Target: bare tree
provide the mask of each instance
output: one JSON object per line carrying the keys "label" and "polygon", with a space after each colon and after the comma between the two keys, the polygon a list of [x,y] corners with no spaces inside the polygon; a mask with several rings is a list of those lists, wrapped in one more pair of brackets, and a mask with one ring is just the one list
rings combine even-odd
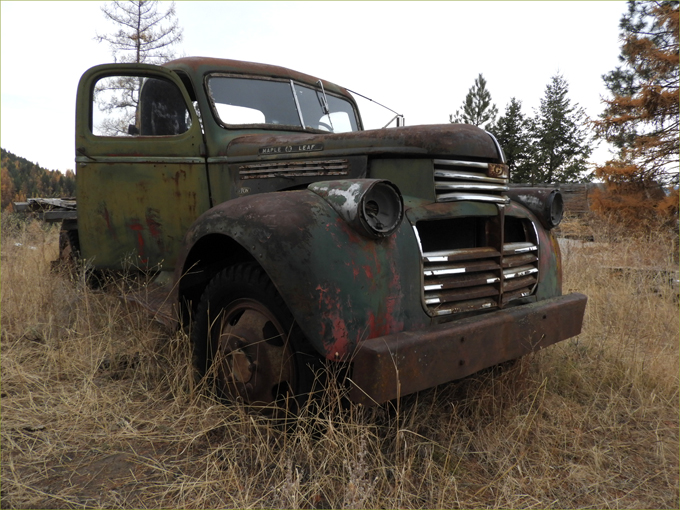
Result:
{"label": "bare tree", "polygon": [[[109,34],[101,35],[97,34],[95,40],[109,44],[115,63],[134,63],[161,64],[174,58],[173,46],[182,41],[182,31],[177,22],[174,2],[164,11],[159,10],[159,2],[154,0],[117,0],[102,7],[102,11],[107,19],[116,24],[118,30]],[[128,125],[133,123],[142,82],[141,78],[122,76],[101,80],[97,85],[95,91],[95,100],[100,110],[106,113],[106,117],[97,127],[103,135],[119,135],[127,133]]]}
{"label": "bare tree", "polygon": [[98,42],[104,42],[109,43],[115,62],[128,63],[140,63],[159,64],[170,60],[175,56],[170,47],[182,41],[182,30],[178,25],[176,17],[174,1],[165,12],[159,12],[158,7],[159,2],[154,0],[129,0],[121,1],[117,0],[102,7],[102,11],[107,19],[113,22],[119,27],[117,32],[111,34],[101,35],[97,34],[95,38]]}

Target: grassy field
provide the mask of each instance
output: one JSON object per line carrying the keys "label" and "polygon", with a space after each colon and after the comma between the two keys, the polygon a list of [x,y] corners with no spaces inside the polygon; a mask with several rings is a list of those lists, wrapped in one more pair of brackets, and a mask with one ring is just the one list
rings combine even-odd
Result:
{"label": "grassy field", "polygon": [[[673,240],[656,233],[639,238],[624,238],[602,228],[594,234],[595,243],[570,242],[563,251],[564,292],[581,291],[589,296],[583,333],[504,369],[493,370],[403,399],[400,404],[374,409],[340,406],[336,388],[329,389],[318,412],[303,412],[296,427],[285,431],[238,406],[220,404],[194,382],[186,334],[167,334],[146,316],[109,293],[92,291],[78,279],[49,269],[57,253],[57,233],[36,223],[23,224],[2,216],[1,275],[1,507],[6,508],[68,508],[89,507],[152,508],[282,507],[293,508],[678,508],[678,377],[678,291],[656,272],[638,269],[676,265]],[[586,227],[572,222],[569,228],[583,231]]]}

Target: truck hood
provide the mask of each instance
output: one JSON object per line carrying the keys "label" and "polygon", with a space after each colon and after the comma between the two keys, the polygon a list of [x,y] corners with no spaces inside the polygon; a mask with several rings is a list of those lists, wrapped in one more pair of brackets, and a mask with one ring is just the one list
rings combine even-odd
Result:
{"label": "truck hood", "polygon": [[362,155],[394,155],[436,157],[447,157],[456,156],[468,158],[477,158],[489,162],[501,162],[500,150],[495,141],[486,131],[471,125],[463,124],[442,124],[391,128],[336,134],[309,134],[305,133],[275,134],[256,134],[240,136],[232,140],[227,147],[226,156],[233,162],[260,160],[279,159],[287,154],[298,158],[304,154],[316,157]]}

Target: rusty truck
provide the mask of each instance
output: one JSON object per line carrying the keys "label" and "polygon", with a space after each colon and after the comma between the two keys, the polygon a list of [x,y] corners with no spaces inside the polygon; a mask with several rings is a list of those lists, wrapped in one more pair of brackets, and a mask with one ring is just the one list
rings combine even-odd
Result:
{"label": "rusty truck", "polygon": [[[77,188],[76,206],[62,222],[61,249],[79,255],[93,270],[133,269],[147,276],[149,283],[133,297],[170,326],[190,329],[198,373],[212,373],[221,393],[253,405],[271,405],[286,397],[303,402],[311,387],[318,363],[341,364],[347,375],[350,400],[367,405],[381,404],[523,356],[580,333],[587,296],[576,293],[562,296],[561,254],[553,231],[563,215],[559,190],[511,188],[504,153],[493,135],[477,127],[459,124],[404,126],[365,130],[354,94],[339,85],[282,67],[215,58],[189,57],[159,65],[107,64],[90,68],[81,78],[77,92],[75,152]],[[120,107],[128,107],[129,118],[121,128]]]}

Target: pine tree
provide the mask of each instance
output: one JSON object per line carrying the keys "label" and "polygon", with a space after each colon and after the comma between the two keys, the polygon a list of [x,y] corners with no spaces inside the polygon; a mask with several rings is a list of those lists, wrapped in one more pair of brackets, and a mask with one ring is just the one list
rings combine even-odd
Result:
{"label": "pine tree", "polygon": [[[175,58],[171,47],[182,41],[182,31],[176,18],[174,1],[165,12],[158,11],[158,0],[117,0],[102,7],[102,11],[107,19],[116,24],[119,29],[113,33],[102,35],[96,34],[95,41],[109,43],[114,62],[129,63],[161,64]],[[141,82],[138,78],[122,76],[100,81],[95,88],[95,99],[100,110],[108,114],[107,118],[98,128],[103,134],[110,135],[126,134],[129,124],[133,123]],[[120,117],[110,116],[114,111],[120,112]]]}
{"label": "pine tree", "polygon": [[455,116],[451,113],[450,118],[450,123],[460,123],[471,124],[482,128],[486,127],[494,122],[498,112],[496,105],[491,103],[491,96],[489,92],[486,88],[486,81],[480,73],[474,84],[469,91],[462,106],[462,110],[457,110]]}
{"label": "pine tree", "polygon": [[510,171],[511,181],[519,183],[531,181],[529,162],[530,158],[530,141],[528,129],[528,120],[521,110],[521,102],[513,97],[507,106],[505,112],[489,130],[496,138],[503,149]]}
{"label": "pine tree", "polygon": [[629,1],[627,13],[622,16],[620,23],[620,34],[623,42],[619,59],[622,65],[602,77],[612,97],[604,100],[606,110],[595,124],[598,136],[613,144],[618,150],[617,158],[596,169],[596,174],[607,183],[606,192],[595,198],[594,208],[600,212],[616,214],[620,221],[625,221],[630,226],[641,224],[640,220],[659,220],[673,222],[678,210],[678,199],[679,109],[678,94],[679,72],[679,1],[654,2]]}
{"label": "pine tree", "polygon": [[588,172],[587,161],[593,150],[593,139],[589,132],[588,119],[585,111],[576,104],[572,105],[568,95],[568,82],[559,74],[553,77],[546,88],[545,95],[541,100],[540,106],[530,124],[530,132],[532,140],[530,169],[531,183],[584,182]]}

